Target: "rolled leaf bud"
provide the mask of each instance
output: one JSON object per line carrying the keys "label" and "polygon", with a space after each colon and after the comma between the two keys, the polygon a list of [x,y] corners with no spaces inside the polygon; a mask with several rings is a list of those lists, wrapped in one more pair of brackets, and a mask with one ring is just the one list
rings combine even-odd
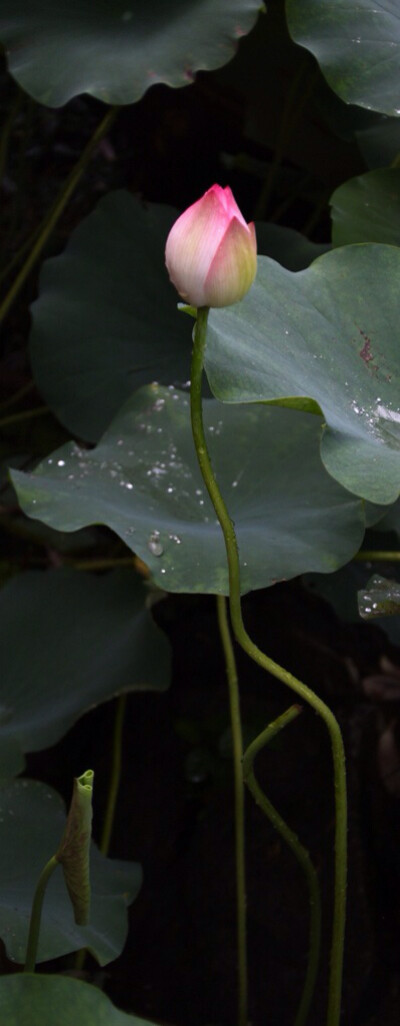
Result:
{"label": "rolled leaf bud", "polygon": [[229,187],[224,188],[214,184],[203,196],[180,216],[173,226],[167,239],[165,258],[170,279],[183,299],[193,307],[224,307],[237,302],[247,293],[255,277],[257,266],[257,247],[254,223],[246,224]]}
{"label": "rolled leaf bud", "polygon": [[75,921],[79,925],[85,925],[89,922],[90,904],[90,850],[92,815],[92,797],[94,772],[90,769],[74,780],[74,789],[64,834],[56,857],[62,866],[66,885],[73,908]]}

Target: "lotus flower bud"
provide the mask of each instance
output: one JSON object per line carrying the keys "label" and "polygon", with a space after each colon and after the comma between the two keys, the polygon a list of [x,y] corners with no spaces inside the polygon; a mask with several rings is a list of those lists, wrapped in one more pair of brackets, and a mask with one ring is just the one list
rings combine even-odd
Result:
{"label": "lotus flower bud", "polygon": [[237,302],[247,293],[255,277],[257,266],[257,249],[254,223],[246,224],[229,187],[224,188],[214,184],[202,197],[185,211],[174,224],[167,239],[165,258],[170,279],[183,299],[193,307],[224,307]]}

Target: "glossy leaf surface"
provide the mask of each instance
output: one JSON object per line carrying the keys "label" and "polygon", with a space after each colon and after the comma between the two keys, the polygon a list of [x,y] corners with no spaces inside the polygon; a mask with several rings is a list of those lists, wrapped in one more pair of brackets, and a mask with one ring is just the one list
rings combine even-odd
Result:
{"label": "glossy leaf surface", "polygon": [[400,313],[400,248],[372,245],[342,247],[325,254],[304,271],[292,274],[267,258],[260,257],[257,279],[245,299],[234,307],[211,312],[206,359],[206,368],[211,387],[217,397],[228,403],[246,403],[292,397],[296,405],[307,396],[320,406],[327,424],[321,439],[321,455],[326,468],[344,487],[374,503],[390,504],[400,493],[400,350],[398,342],[398,328]]}
{"label": "glossy leaf surface", "polygon": [[86,92],[107,103],[126,104],[137,101],[150,86],[160,81],[175,87],[191,84],[196,70],[216,68],[224,64],[233,56],[238,38],[250,31],[256,19],[260,5],[259,0],[173,0],[167,6],[163,0],[153,0],[149,6],[137,0],[80,0],[79,5],[60,0],[55,4],[50,0],[3,0],[0,12],[0,38],[7,52],[10,71],[24,90],[40,103],[55,107],[63,105],[75,95]]}
{"label": "glossy leaf surface", "polygon": [[[153,386],[138,393],[124,406],[96,449],[85,451],[72,444],[57,451],[31,475],[13,471],[13,481],[25,513],[68,532],[93,522],[108,524],[149,566],[157,584],[169,591],[228,593],[225,549],[220,528],[200,476],[191,433],[188,394]],[[278,580],[296,575],[308,569],[332,570],[348,560],[360,544],[364,528],[363,504],[343,490],[325,472],[319,457],[320,417],[262,406],[224,407],[214,400],[205,401],[205,423],[211,454],[221,488],[237,529],[241,559],[243,592],[267,586]]]}
{"label": "glossy leaf surface", "polygon": [[329,84],[344,101],[388,114],[400,115],[400,10],[396,0],[338,0],[333,3],[322,0],[285,0],[290,31],[295,41],[312,52],[316,57]]}
{"label": "glossy leaf surface", "polygon": [[[64,805],[58,794],[46,785],[35,781],[23,779],[11,782],[0,789],[0,935],[5,944],[9,958],[18,962],[24,962],[33,894],[40,874],[49,859],[57,850],[64,831],[66,819]],[[71,904],[66,889],[61,868],[55,870],[48,884],[44,901],[39,944],[38,961],[45,961],[84,947],[88,948],[100,964],[104,965],[119,955],[125,943],[127,931],[127,907],[137,895],[141,882],[141,870],[137,863],[106,859],[92,843],[91,857],[92,908],[90,924],[84,927],[75,925]]]}

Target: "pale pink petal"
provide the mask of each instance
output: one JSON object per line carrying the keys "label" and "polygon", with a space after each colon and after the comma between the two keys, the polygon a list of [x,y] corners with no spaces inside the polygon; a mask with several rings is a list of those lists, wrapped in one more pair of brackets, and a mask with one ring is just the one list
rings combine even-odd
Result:
{"label": "pale pink petal", "polygon": [[237,218],[241,224],[245,227],[247,227],[247,224],[235,200],[230,187],[227,186],[223,191],[225,199],[225,208],[228,215],[230,219]]}
{"label": "pale pink petal", "polygon": [[167,240],[165,259],[170,278],[180,294],[185,300],[195,306],[205,305],[204,294],[204,283],[214,256],[225,233],[229,222],[223,206],[213,186],[204,196],[181,215],[173,226]]}
{"label": "pale pink petal", "polygon": [[235,216],[231,222],[216,252],[204,285],[204,306],[219,307],[230,305],[240,300],[246,293],[254,280],[257,268],[257,255],[255,231],[253,224],[244,227]]}

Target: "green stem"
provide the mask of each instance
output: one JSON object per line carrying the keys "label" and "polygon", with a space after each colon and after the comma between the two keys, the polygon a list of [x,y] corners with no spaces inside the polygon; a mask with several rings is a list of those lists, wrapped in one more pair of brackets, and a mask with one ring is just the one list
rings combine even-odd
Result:
{"label": "green stem", "polygon": [[8,147],[10,135],[14,121],[20,110],[23,100],[23,94],[19,89],[4,124],[0,139],[0,184],[3,180],[6,168],[8,153]]}
{"label": "green stem", "polygon": [[246,936],[246,891],[245,866],[244,784],[242,768],[243,748],[238,681],[235,658],[230,634],[225,596],[217,595],[217,614],[220,633],[225,659],[228,684],[233,749],[235,826],[237,929],[238,969],[238,1026],[246,1026],[247,1020],[247,959]]}
{"label": "green stem", "polygon": [[5,318],[12,304],[18,295],[25,281],[39,257],[62,213],[77,185],[90,160],[94,150],[110,127],[116,115],[118,107],[112,107],[107,112],[100,124],[96,129],[84,150],[75,167],[69,175],[57,200],[44,220],[41,231],[26,260],[0,307],[0,325]]}
{"label": "green stem", "polygon": [[113,735],[113,743],[112,766],[111,774],[108,792],[107,805],[104,819],[101,839],[99,847],[102,854],[106,856],[108,853],[112,832],[114,820],[116,804],[120,785],[122,761],[122,740],[124,720],[126,707],[127,695],[122,693],[117,699]]}
{"label": "green stem", "polygon": [[370,550],[361,550],[352,558],[356,561],[364,562],[379,561],[393,562],[400,561],[400,551]]}
{"label": "green stem", "polygon": [[[118,696],[114,723],[113,736],[112,764],[107,803],[99,849],[105,857],[108,853],[114,821],[115,811],[121,778],[122,754],[122,737],[127,696],[127,694]],[[76,954],[74,964],[75,971],[80,971],[84,968],[87,952],[86,948],[82,948]]]}
{"label": "green stem", "polygon": [[314,992],[318,969],[321,932],[321,908],[319,887],[317,875],[308,853],[299,840],[296,834],[290,829],[259,786],[254,773],[253,764],[258,753],[276,734],[298,716],[302,709],[298,706],[293,706],[272,723],[248,746],[243,758],[243,777],[256,802],[293,853],[305,875],[308,887],[310,908],[309,954],[306,977],[302,995],[294,1026],[304,1026],[307,1020]]}
{"label": "green stem", "polygon": [[193,436],[201,472],[224,535],[229,573],[229,590],[231,619],[234,633],[239,644],[257,664],[285,684],[318,713],[324,721],[330,733],[333,759],[336,819],[335,830],[335,891],[328,1003],[327,1026],[338,1026],[340,1017],[346,905],[347,859],[347,800],[344,746],[338,722],[328,706],[307,686],[262,652],[247,634],[242,618],[241,603],[239,554],[234,527],[216,481],[207,447],[203,423],[201,390],[204,354],[206,343],[208,308],[199,308],[194,333],[194,342],[191,371],[191,412]]}
{"label": "green stem", "polygon": [[59,864],[57,857],[54,855],[50,859],[42,871],[35,891],[32,906],[29,931],[24,972],[35,972],[35,968],[43,902],[45,892],[49,878]]}
{"label": "green stem", "polygon": [[50,413],[49,407],[45,406],[40,406],[35,408],[26,410],[15,414],[11,414],[0,419],[0,429],[6,427],[23,422],[30,419]]}
{"label": "green stem", "polygon": [[0,403],[0,411],[4,411],[12,406],[17,404],[23,398],[35,387],[35,383],[33,381],[29,381],[29,382],[22,386],[19,390],[9,397]]}

